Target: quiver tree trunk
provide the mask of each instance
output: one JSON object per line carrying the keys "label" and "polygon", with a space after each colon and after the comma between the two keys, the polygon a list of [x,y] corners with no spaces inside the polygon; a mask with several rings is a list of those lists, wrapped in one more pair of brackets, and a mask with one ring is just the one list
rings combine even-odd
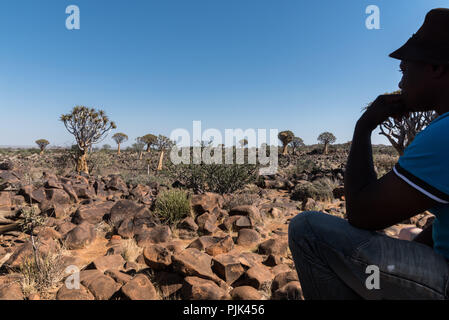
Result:
{"label": "quiver tree trunk", "polygon": [[89,172],[87,162],[87,154],[88,148],[86,147],[79,151],[77,162],[77,167],[76,169],[78,173],[84,172],[83,173],[89,174]]}
{"label": "quiver tree trunk", "polygon": [[324,146],[323,154],[327,155],[328,153],[328,143],[325,143]]}
{"label": "quiver tree trunk", "polygon": [[288,145],[283,145],[282,155],[283,153],[283,155],[287,155],[287,149]]}
{"label": "quiver tree trunk", "polygon": [[118,145],[117,154],[120,155],[120,142]]}
{"label": "quiver tree trunk", "polygon": [[163,164],[164,150],[162,150],[160,154],[158,165],[157,170],[160,171],[163,169]]}

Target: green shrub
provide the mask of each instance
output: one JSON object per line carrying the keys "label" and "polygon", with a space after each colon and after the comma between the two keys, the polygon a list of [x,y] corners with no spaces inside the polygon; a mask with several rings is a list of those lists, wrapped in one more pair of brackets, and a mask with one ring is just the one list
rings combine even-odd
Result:
{"label": "green shrub", "polygon": [[319,171],[319,166],[317,166],[316,162],[310,159],[302,159],[297,161],[296,165],[289,173],[290,175],[297,174],[308,173],[312,173],[318,171]]}
{"label": "green shrub", "polygon": [[155,204],[155,212],[163,222],[175,224],[184,218],[191,214],[191,209],[190,202],[188,198],[188,194],[183,190],[177,189],[171,189],[161,193],[158,197]]}
{"label": "green shrub", "polygon": [[106,151],[96,151],[98,152],[93,152],[88,156],[87,161],[88,165],[88,169],[91,174],[102,175],[104,175],[105,171],[105,169],[109,168],[112,164],[112,160],[111,158]]}
{"label": "green shrub", "polygon": [[181,165],[172,166],[170,174],[173,178],[178,180],[187,187],[199,192],[207,191],[221,194],[232,193],[244,187],[246,184],[255,182],[257,177],[257,165],[241,164],[231,164],[227,165],[223,164],[179,164]]}
{"label": "green shrub", "polygon": [[135,186],[138,184],[146,185],[150,185],[154,183],[156,183],[163,186],[168,186],[172,185],[170,179],[162,175],[152,175],[154,174],[149,175],[146,173],[137,173],[128,171],[126,172],[121,172],[120,175],[127,185],[131,186]]}

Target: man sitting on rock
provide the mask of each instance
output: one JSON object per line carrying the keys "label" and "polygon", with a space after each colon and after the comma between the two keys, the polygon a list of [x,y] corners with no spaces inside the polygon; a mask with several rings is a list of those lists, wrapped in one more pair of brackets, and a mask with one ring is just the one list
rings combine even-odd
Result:
{"label": "man sitting on rock", "polygon": [[[389,56],[401,60],[400,66],[403,76],[399,86],[402,90],[401,94],[379,96],[359,119],[356,125],[345,175],[345,195],[348,221],[319,212],[306,212],[298,214],[289,224],[289,243],[305,299],[447,299],[449,294],[449,150],[449,9],[434,9],[429,12],[421,28],[399,49]],[[391,172],[378,180],[373,166],[371,134],[376,127],[390,117],[402,117],[413,111],[426,111],[435,110],[439,116],[427,128],[417,135]],[[393,225],[425,211],[430,210],[436,217],[433,223],[411,241],[402,240],[389,237],[376,231]]]}

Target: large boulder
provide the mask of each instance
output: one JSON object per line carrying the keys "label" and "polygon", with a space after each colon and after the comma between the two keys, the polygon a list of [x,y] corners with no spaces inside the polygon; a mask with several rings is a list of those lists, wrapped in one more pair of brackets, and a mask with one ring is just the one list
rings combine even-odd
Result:
{"label": "large boulder", "polygon": [[101,202],[99,203],[95,202],[90,204],[79,207],[75,213],[72,219],[73,223],[79,224],[85,221],[92,224],[96,224],[102,221],[104,218],[110,211],[114,204],[113,202]]}
{"label": "large boulder", "polygon": [[154,201],[157,194],[157,189],[152,189],[150,186],[138,184],[137,186],[133,188],[130,192],[131,197],[136,200],[146,205],[151,205]]}
{"label": "large boulder", "polygon": [[68,248],[71,249],[80,249],[85,247],[93,242],[96,238],[96,234],[95,227],[91,224],[87,222],[83,222],[77,226],[67,233],[65,241]]}
{"label": "large boulder", "polygon": [[79,289],[70,289],[63,285],[58,291],[56,297],[57,300],[93,300],[96,298],[89,291],[85,286],[81,285]]}
{"label": "large boulder", "polygon": [[167,248],[161,245],[155,244],[144,248],[143,255],[146,263],[151,269],[156,270],[163,270],[170,266],[172,262],[171,258],[172,254]]}
{"label": "large boulder", "polygon": [[[19,269],[22,264],[28,260],[33,258],[33,248],[31,242],[27,241],[21,245],[17,246],[12,254],[9,258],[4,264],[4,268],[5,267],[12,269]],[[51,238],[41,239],[41,242],[37,250],[43,255],[47,255],[51,253],[55,253],[59,246],[57,241]]]}
{"label": "large boulder", "polygon": [[71,199],[70,197],[64,190],[51,188],[52,189],[45,189],[45,192],[47,200],[52,204],[66,205],[71,203]]}
{"label": "large boulder", "polygon": [[192,248],[188,248],[183,251],[175,254],[172,257],[172,266],[174,271],[179,273],[185,276],[195,276],[216,281],[220,280],[213,272],[211,268],[211,260],[212,258],[208,255],[199,251],[200,250]]}
{"label": "large boulder", "polygon": [[298,275],[296,271],[291,271],[287,272],[284,272],[277,275],[275,277],[272,283],[271,288],[272,292],[273,292],[280,288],[284,286],[288,283],[292,281],[299,281],[298,279]]}
{"label": "large boulder", "polygon": [[163,243],[167,242],[171,240],[172,233],[169,226],[165,225],[159,225],[145,230],[142,232],[137,234],[136,238],[137,242],[140,247],[145,247],[149,246],[153,244]]}
{"label": "large boulder", "polygon": [[121,287],[121,291],[125,298],[132,300],[159,300],[156,290],[154,286],[146,276],[142,274],[138,274],[131,280]]}
{"label": "large boulder", "polygon": [[201,236],[196,239],[190,243],[187,247],[188,248],[193,248],[197,249],[201,251],[205,251],[206,249],[207,248],[219,242],[223,239],[222,237],[210,236]]}
{"label": "large boulder", "polygon": [[47,195],[46,197],[45,189],[42,187],[36,189],[31,185],[26,185],[21,188],[19,192],[20,195],[23,195],[27,203],[39,203],[43,202],[47,200]]}
{"label": "large boulder", "polygon": [[215,273],[228,284],[231,285],[244,274],[245,271],[239,260],[235,255],[227,254],[221,254],[213,257],[212,262],[212,268]]}
{"label": "large boulder", "polygon": [[217,227],[216,226],[217,218],[214,214],[206,212],[197,217],[197,223],[200,230],[201,231],[207,234],[211,234],[215,231]]}
{"label": "large boulder", "polygon": [[118,191],[125,193],[128,192],[128,189],[125,182],[123,180],[119,175],[112,175],[111,174],[110,179],[106,184],[106,188],[109,190]]}
{"label": "large boulder", "polygon": [[284,240],[277,238],[273,238],[265,241],[260,244],[258,248],[258,252],[261,254],[270,255],[270,254],[280,256],[285,256],[287,252],[288,244],[286,240]]}
{"label": "large boulder", "polygon": [[184,279],[184,284],[181,290],[182,296],[184,299],[191,300],[218,300],[227,299],[228,296],[225,290],[221,288],[215,283],[213,281],[200,278],[199,277],[189,276]]}
{"label": "large boulder", "polygon": [[20,189],[21,183],[19,175],[12,171],[0,171],[0,191],[16,191]]}
{"label": "large boulder", "polygon": [[155,273],[153,279],[154,282],[157,283],[161,296],[164,298],[176,297],[179,298],[179,293],[184,283],[184,279],[181,275],[171,272],[161,271]]}
{"label": "large boulder", "polygon": [[233,240],[231,236],[227,235],[219,241],[205,248],[206,253],[212,256],[216,256],[217,255],[226,253],[230,251],[234,248],[234,244]]}
{"label": "large boulder", "polygon": [[249,217],[257,221],[261,219],[261,215],[259,209],[256,207],[252,205],[243,205],[232,208],[229,213],[230,216],[236,215],[240,215]]}
{"label": "large boulder", "polygon": [[5,279],[1,279],[0,277],[0,300],[23,300],[24,298],[21,285],[20,286],[20,281],[7,278]]}
{"label": "large boulder", "polygon": [[282,287],[273,292],[272,298],[275,300],[304,300],[302,289],[299,281],[291,281]]}
{"label": "large boulder", "polygon": [[178,234],[181,239],[190,239],[196,236],[199,228],[192,217],[186,217],[179,223],[177,227],[178,231]]}
{"label": "large boulder", "polygon": [[121,222],[127,218],[131,218],[136,216],[140,211],[146,210],[144,206],[138,206],[135,202],[128,200],[121,200],[116,203],[111,209],[109,218],[112,224],[117,228],[119,228]]}
{"label": "large boulder", "polygon": [[8,191],[0,191],[0,209],[2,208],[9,209],[12,205],[12,200],[11,193]]}
{"label": "large boulder", "polygon": [[96,270],[84,270],[80,272],[80,278],[81,284],[88,288],[90,292],[94,295],[97,300],[109,300],[120,288],[122,286],[115,282],[110,276],[104,275],[102,271]]}
{"label": "large boulder", "polygon": [[191,204],[193,209],[196,214],[202,214],[206,212],[212,212],[214,208],[223,206],[223,197],[217,194],[213,193],[204,193],[206,194],[197,195],[193,195],[191,198]]}
{"label": "large boulder", "polygon": [[248,286],[241,286],[234,288],[230,293],[230,294],[233,300],[262,300],[263,298],[262,294],[256,289],[254,287]]}
{"label": "large boulder", "polygon": [[102,272],[104,272],[109,269],[111,269],[122,270],[126,262],[120,254],[115,254],[113,255],[108,255],[96,258],[92,263],[92,266],[96,269]]}
{"label": "large boulder", "polygon": [[74,183],[76,184],[72,184],[72,187],[78,199],[95,199],[96,197],[95,191],[93,187],[87,183]]}
{"label": "large boulder", "polygon": [[238,245],[245,246],[253,246],[259,243],[259,242],[261,238],[258,232],[252,229],[245,228],[238,230],[238,236],[236,242]]}
{"label": "large boulder", "polygon": [[274,277],[274,275],[269,268],[262,265],[258,265],[248,269],[242,278],[237,285],[248,285],[253,287],[259,290],[266,290],[270,289],[271,283]]}

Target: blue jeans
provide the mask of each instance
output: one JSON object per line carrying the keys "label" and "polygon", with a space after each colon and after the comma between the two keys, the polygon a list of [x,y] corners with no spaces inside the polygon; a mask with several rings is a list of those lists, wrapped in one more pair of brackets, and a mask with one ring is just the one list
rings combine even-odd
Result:
{"label": "blue jeans", "polygon": [[346,220],[319,212],[302,212],[292,219],[289,225],[289,245],[302,288],[305,299],[425,299],[447,299],[448,293],[449,265],[445,258],[437,253],[430,247],[419,243],[392,238],[374,231],[369,231],[356,228],[350,225]]}

